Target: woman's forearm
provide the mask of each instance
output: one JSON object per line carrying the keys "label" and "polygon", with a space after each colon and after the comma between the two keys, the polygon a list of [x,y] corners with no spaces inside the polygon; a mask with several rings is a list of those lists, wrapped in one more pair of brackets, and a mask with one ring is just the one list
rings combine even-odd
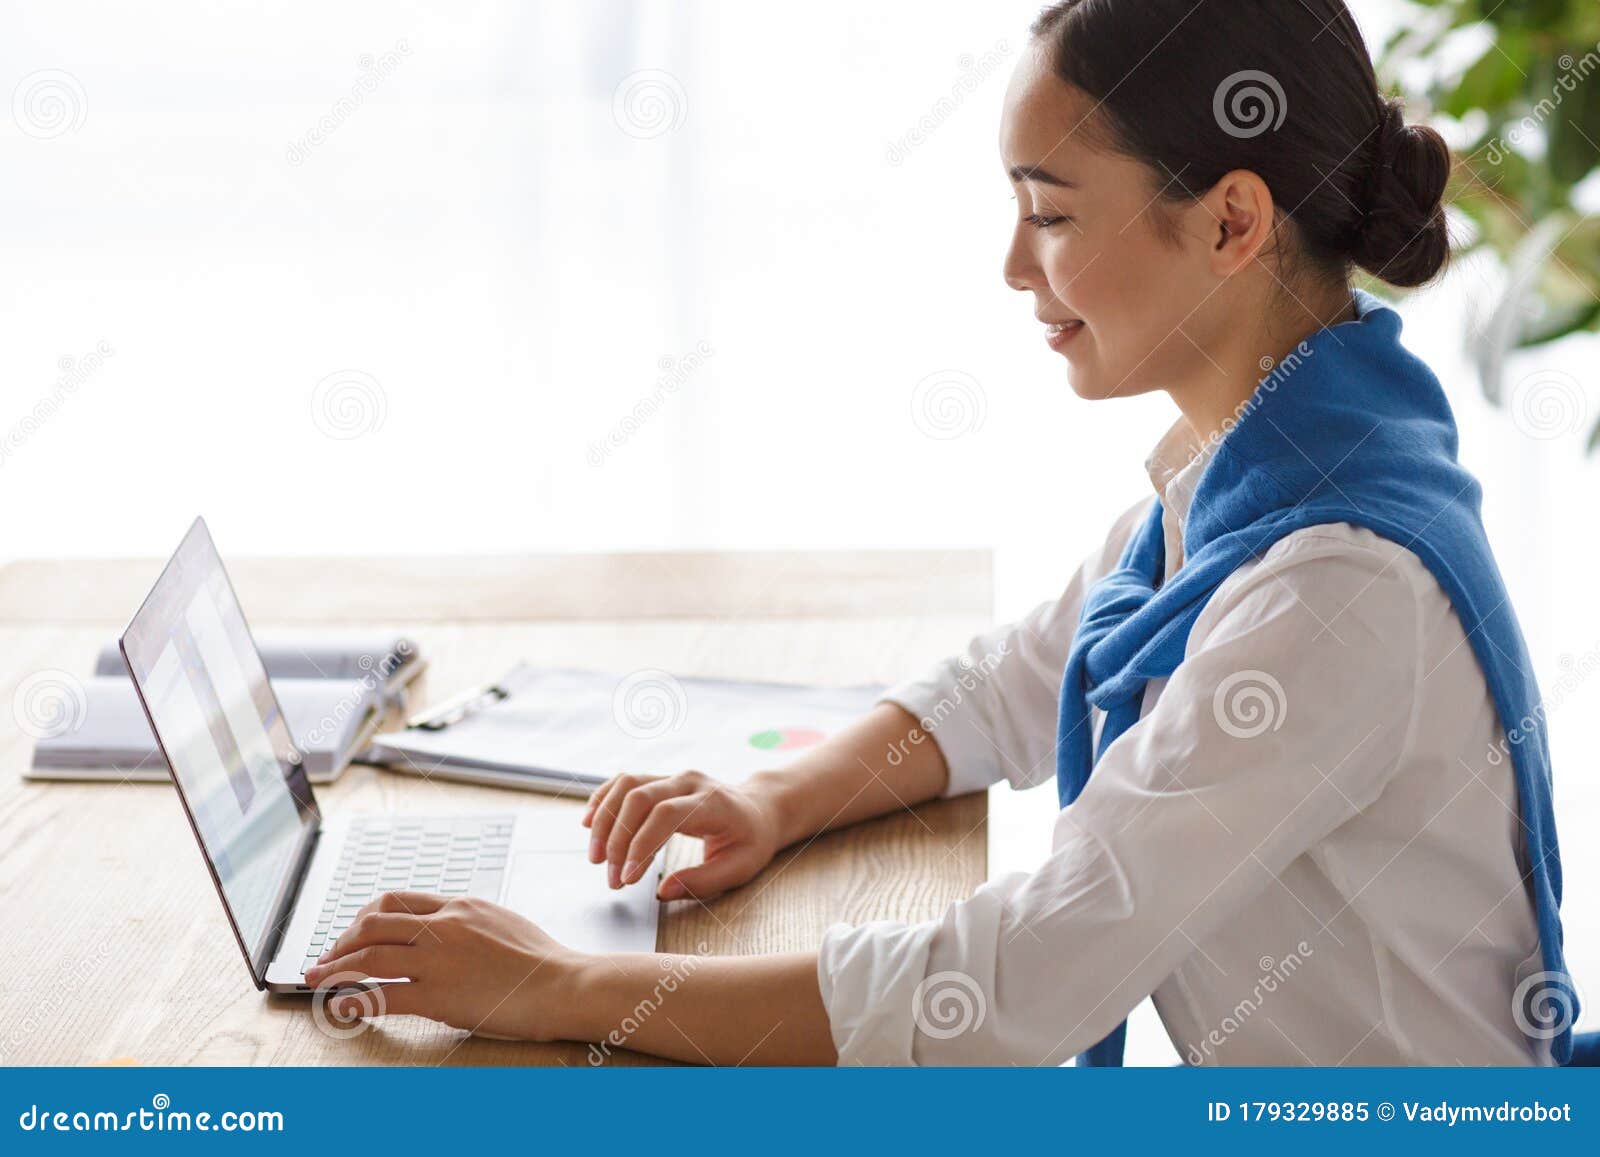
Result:
{"label": "woman's forearm", "polygon": [[752,776],[743,787],[772,812],[779,826],[780,846],[787,846],[818,833],[925,802],[942,794],[948,781],[948,768],[936,742],[907,711],[892,704],[880,704],[856,723],[780,769]]}
{"label": "woman's forearm", "polygon": [[575,973],[571,999],[565,1002],[573,1018],[563,1036],[591,1043],[590,1056],[598,1063],[617,1050],[628,1049],[697,1064],[832,1065],[837,1060],[817,977],[817,955],[813,952],[755,957],[678,956],[655,954],[621,954],[589,958]]}
{"label": "woman's forearm", "polygon": [[[556,1035],[592,1043],[591,1057],[626,1048],[695,1063],[734,1064],[832,1064],[837,1060],[817,975],[817,955],[813,952],[778,956],[724,957],[637,954],[588,957],[560,974]],[[910,807],[943,794],[949,773],[939,747],[910,714],[893,704],[881,704],[848,728],[781,768],[753,776],[738,788],[767,818],[766,854],[750,871],[758,870],[776,847],[796,843],[823,831]],[[713,821],[720,815],[712,799],[691,813]],[[629,815],[624,803],[616,824],[636,829],[643,818]],[[590,805],[604,819],[604,806]]]}

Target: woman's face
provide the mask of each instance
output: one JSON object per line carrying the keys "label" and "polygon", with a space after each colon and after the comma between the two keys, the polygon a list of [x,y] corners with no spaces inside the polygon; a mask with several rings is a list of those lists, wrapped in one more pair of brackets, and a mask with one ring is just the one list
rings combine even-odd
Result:
{"label": "woman's face", "polygon": [[1138,162],[1091,147],[1085,127],[1094,102],[1053,73],[1046,48],[1032,41],[1008,88],[1000,136],[1001,158],[1015,189],[1018,219],[1003,271],[1008,285],[1031,293],[1048,345],[1067,359],[1071,386],[1082,398],[1099,399],[1179,387],[1204,375],[1218,311],[1208,306],[1219,282],[1208,258],[1212,218],[1204,205],[1162,207],[1179,229],[1176,240],[1158,231],[1152,215],[1160,189],[1150,170]]}

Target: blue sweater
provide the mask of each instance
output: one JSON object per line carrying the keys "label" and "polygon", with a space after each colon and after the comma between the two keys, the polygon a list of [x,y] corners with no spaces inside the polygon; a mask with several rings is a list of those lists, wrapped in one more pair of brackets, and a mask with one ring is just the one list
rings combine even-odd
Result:
{"label": "blue sweater", "polygon": [[[1244,561],[1262,557],[1275,542],[1303,527],[1342,522],[1364,527],[1416,553],[1449,597],[1486,679],[1509,743],[1525,838],[1525,871],[1535,904],[1544,971],[1518,985],[1519,1022],[1550,1043],[1557,1063],[1594,1061],[1600,1034],[1586,1034],[1573,1057],[1577,999],[1563,958],[1561,866],[1552,806],[1551,768],[1541,700],[1523,638],[1481,522],[1479,484],[1457,461],[1457,434],[1452,413],[1436,376],[1400,344],[1400,317],[1369,294],[1356,292],[1357,320],[1321,330],[1306,340],[1256,388],[1204,470],[1183,529],[1184,563],[1165,586],[1162,512],[1159,502],[1127,546],[1117,568],[1089,591],[1063,676],[1056,775],[1061,805],[1068,808],[1084,789],[1098,756],[1138,721],[1146,681],[1171,675],[1183,658],[1189,632],[1214,592]],[[1080,1064],[1120,1065],[1126,1024],[1078,1058]],[[1090,705],[1106,711],[1098,752],[1091,750]]]}

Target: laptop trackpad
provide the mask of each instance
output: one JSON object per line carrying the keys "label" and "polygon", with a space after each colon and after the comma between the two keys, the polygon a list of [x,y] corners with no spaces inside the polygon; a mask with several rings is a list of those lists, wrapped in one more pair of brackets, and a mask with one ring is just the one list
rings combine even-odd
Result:
{"label": "laptop trackpad", "polygon": [[638,883],[614,892],[605,885],[605,866],[589,864],[583,854],[572,851],[517,849],[510,859],[503,903],[533,921],[557,941],[585,952],[654,952],[659,906],[654,894],[659,875],[653,869]]}

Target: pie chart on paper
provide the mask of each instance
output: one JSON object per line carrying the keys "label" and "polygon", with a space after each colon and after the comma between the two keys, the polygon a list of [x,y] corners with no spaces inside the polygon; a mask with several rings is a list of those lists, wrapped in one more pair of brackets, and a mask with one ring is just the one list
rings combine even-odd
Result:
{"label": "pie chart on paper", "polygon": [[811,746],[825,739],[824,733],[812,728],[795,727],[763,730],[750,736],[748,742],[751,747],[761,750],[790,750]]}

